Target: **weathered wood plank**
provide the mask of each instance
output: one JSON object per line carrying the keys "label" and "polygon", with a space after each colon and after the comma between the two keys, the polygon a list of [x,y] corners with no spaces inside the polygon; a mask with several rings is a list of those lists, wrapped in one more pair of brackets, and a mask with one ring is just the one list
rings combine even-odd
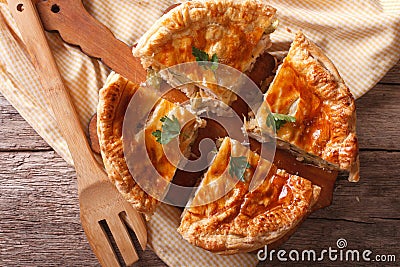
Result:
{"label": "weathered wood plank", "polygon": [[[88,245],[80,225],[77,194],[73,169],[52,151],[37,152],[0,152],[0,265],[5,266],[13,265],[30,266],[34,265],[47,266],[70,265],[77,266],[95,266],[97,262]],[[400,187],[395,166],[400,166],[400,152],[361,151],[361,180],[359,184],[350,183],[345,180],[339,180],[336,185],[332,206],[314,213],[282,247],[286,249],[310,249],[321,250],[330,246],[334,247],[337,239],[342,237],[347,239],[352,248],[362,249],[369,248],[378,253],[397,253],[400,249],[400,201],[397,197]],[[141,259],[137,266],[163,266],[162,262],[150,251],[139,252]]]}
{"label": "weathered wood plank", "polygon": [[51,149],[49,145],[36,133],[33,129],[21,116],[4,97],[1,93],[0,96],[0,137],[0,151],[9,150],[17,151],[24,150],[47,150]]}
{"label": "weathered wood plank", "polygon": [[[79,205],[74,170],[56,154],[51,151],[42,151],[38,152],[0,152],[0,266],[98,266],[97,260],[91,251],[80,224],[79,213]],[[145,252],[139,251],[140,261],[137,266],[144,266],[147,262],[155,266],[163,266],[162,261],[149,249]]]}
{"label": "weathered wood plank", "polygon": [[45,265],[47,261],[49,265],[70,265],[75,262],[80,262],[87,265],[95,265],[97,262],[86,241],[79,220],[79,210],[76,185],[74,179],[74,170],[70,167],[57,155],[53,152],[20,153],[13,153],[1,152],[0,165],[2,169],[0,177],[0,185],[1,199],[0,203],[1,229],[1,258],[3,266],[18,265]]}
{"label": "weathered wood plank", "polygon": [[365,223],[375,222],[378,218],[388,218],[400,220],[400,198],[397,196],[400,191],[400,181],[397,179],[398,173],[397,167],[400,166],[400,152],[365,151],[361,151],[360,156],[361,165],[360,176],[360,181],[357,183],[351,183],[342,177],[337,180],[335,186],[332,205],[313,214],[312,217],[317,218],[330,219],[334,220],[339,219],[355,221]]}
{"label": "weathered wood plank", "polygon": [[356,101],[357,115],[357,133],[359,138],[360,148],[365,149],[377,149],[400,150],[400,119],[398,119],[400,112],[400,107],[399,103],[400,95],[400,85],[390,85],[378,84],[375,88],[368,92],[367,94]]}
{"label": "weathered wood plank", "polygon": [[384,76],[380,82],[382,83],[395,84],[399,84],[400,82],[400,61],[398,61],[396,65]]}
{"label": "weathered wood plank", "polygon": [[[278,261],[277,256],[277,251],[273,256],[273,261],[267,260],[260,262],[257,266],[350,266],[398,266],[400,244],[399,221],[389,220],[377,220],[370,224],[341,220],[336,220],[312,219],[308,218],[298,229],[290,239],[276,250],[284,250],[287,252],[285,256],[289,262]],[[330,247],[336,251],[337,259],[333,261],[329,259],[328,253],[325,254],[322,261],[312,260],[308,260],[307,254],[305,254],[305,260],[297,262],[291,261],[288,257],[289,252],[292,250],[300,251],[300,258],[304,250],[315,250],[318,259],[321,255],[322,250],[328,250]],[[377,262],[367,262],[362,260],[362,252],[367,249],[372,251],[370,257],[373,261],[376,255],[395,255],[396,262],[388,262],[377,264]],[[348,254],[349,261],[346,261],[346,250],[355,250],[359,251],[360,261],[353,261],[350,254]],[[340,239],[345,239],[347,243],[346,247],[342,249],[338,249],[337,242]],[[340,261],[340,250],[344,252]]]}

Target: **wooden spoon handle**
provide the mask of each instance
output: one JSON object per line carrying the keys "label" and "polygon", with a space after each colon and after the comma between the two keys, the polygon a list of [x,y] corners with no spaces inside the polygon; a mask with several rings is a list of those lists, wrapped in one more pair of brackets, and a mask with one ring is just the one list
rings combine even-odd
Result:
{"label": "wooden spoon handle", "polygon": [[[37,70],[40,81],[43,87],[43,92],[46,96],[63,135],[66,140],[78,173],[82,175],[90,171],[92,165],[97,163],[91,151],[80,123],[74,106],[64,85],[46,38],[39,17],[31,0],[9,0],[8,3],[10,10],[17,24],[27,49]],[[95,181],[82,181],[82,179],[78,179],[79,187],[85,186]],[[93,175],[86,175],[86,177],[93,177]]]}
{"label": "wooden spoon handle", "polygon": [[101,59],[103,63],[121,75],[134,82],[139,83],[146,80],[146,73],[140,63],[140,60],[132,55],[131,48],[121,41],[115,38],[111,31],[88,13],[80,0],[48,0],[38,2],[37,6],[39,14],[45,29],[51,31],[58,31],[65,42],[74,45],[79,46],[83,52],[92,57]]}

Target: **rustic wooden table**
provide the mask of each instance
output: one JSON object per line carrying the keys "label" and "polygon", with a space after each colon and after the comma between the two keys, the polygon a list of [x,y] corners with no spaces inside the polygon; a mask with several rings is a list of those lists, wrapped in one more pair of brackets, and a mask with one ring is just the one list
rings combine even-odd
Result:
{"label": "rustic wooden table", "polygon": [[[99,265],[89,246],[80,225],[76,183],[74,169],[66,164],[34,131],[8,102],[4,97],[0,95],[0,234],[0,266],[93,266]],[[332,205],[311,215],[281,248],[287,251],[311,249],[319,252],[330,247],[338,249],[336,243],[340,237],[347,241],[347,249],[355,249],[361,251],[368,249],[373,252],[371,259],[376,255],[395,255],[396,262],[387,262],[382,265],[400,265],[400,185],[399,173],[400,163],[400,61],[368,94],[356,101],[358,121],[357,129],[360,143],[361,179],[359,183],[350,183],[341,176],[336,183]],[[140,260],[136,266],[166,266],[150,249],[143,252],[139,251]],[[357,264],[352,262],[325,260],[324,265],[336,266]],[[258,266],[268,265],[269,261],[263,261]],[[304,262],[299,265],[312,265],[312,262]],[[278,265],[282,264],[275,258],[273,263]],[[365,266],[366,261],[357,263]]]}

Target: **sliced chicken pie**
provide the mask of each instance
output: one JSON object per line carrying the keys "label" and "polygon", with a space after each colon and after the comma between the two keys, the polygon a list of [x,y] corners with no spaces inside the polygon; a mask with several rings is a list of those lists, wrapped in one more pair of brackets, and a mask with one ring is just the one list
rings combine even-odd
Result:
{"label": "sliced chicken pie", "polygon": [[[277,123],[276,134],[278,138],[278,145],[285,147],[298,155],[298,159],[304,159],[320,166],[350,172],[349,181],[358,181],[359,173],[358,142],[356,132],[356,112],[354,98],[333,64],[324,54],[322,50],[305,37],[303,33],[298,32],[285,59],[279,69],[265,96],[263,104],[258,111],[255,118],[246,126],[250,133],[260,141],[264,140],[269,133],[268,128],[272,119]],[[267,112],[268,108],[273,114]]]}
{"label": "sliced chicken pie", "polygon": [[[161,199],[168,189],[169,182],[173,177],[182,155],[187,156],[190,151],[190,146],[196,137],[198,127],[203,126],[203,122],[188,111],[178,105],[159,97],[155,92],[143,90],[136,84],[129,81],[118,74],[111,73],[99,94],[98,115],[97,126],[101,153],[106,170],[110,179],[116,186],[123,196],[139,211],[147,215],[147,219],[154,212],[158,203],[157,199]],[[141,111],[153,103],[156,103],[146,119]],[[127,111],[131,98],[135,96],[135,106]],[[173,143],[173,139],[179,139],[178,146],[171,148],[169,142]],[[172,124],[172,129],[165,127],[167,123]],[[123,131],[123,123],[128,123],[124,126],[127,130]],[[175,130],[173,134],[167,132],[168,130]],[[128,118],[123,119],[127,113]]]}
{"label": "sliced chicken pie", "polygon": [[222,143],[217,154],[205,175],[191,203],[191,207],[185,209],[178,232],[190,243],[210,251],[222,254],[228,254],[251,251],[278,240],[299,224],[310,211],[313,204],[317,201],[320,191],[320,187],[313,185],[310,181],[298,176],[289,174],[267,161],[238,142],[226,137]]}

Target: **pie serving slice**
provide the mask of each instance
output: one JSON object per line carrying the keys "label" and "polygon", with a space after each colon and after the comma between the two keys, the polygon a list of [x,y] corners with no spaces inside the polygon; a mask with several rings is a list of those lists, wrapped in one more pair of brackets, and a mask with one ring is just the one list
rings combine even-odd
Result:
{"label": "pie serving slice", "polygon": [[[265,160],[236,141],[225,137],[211,165],[205,174],[191,203],[191,207],[185,209],[178,231],[188,242],[194,245],[219,254],[228,254],[251,251],[278,240],[297,226],[310,211],[313,205],[317,201],[320,191],[320,187],[313,185],[310,181],[298,176],[289,174],[285,171],[277,168],[274,164]],[[243,158],[248,161],[245,165],[241,177],[234,176],[238,173],[231,161]],[[256,178],[256,169],[261,173],[265,173],[267,177],[261,177],[261,183],[250,191],[252,181]]]}
{"label": "pie serving slice", "polygon": [[230,66],[242,71],[247,71],[260,54],[271,46],[269,37],[276,10],[260,1],[252,0],[239,1],[219,0],[212,1],[187,1],[169,11],[160,18],[140,39],[133,51],[134,56],[140,57],[144,68],[151,67],[156,70],[175,65],[181,63],[195,61],[192,51],[193,46],[205,52],[209,55],[217,54],[219,62]]}
{"label": "pie serving slice", "polygon": [[[140,58],[144,68],[150,68],[157,71],[178,64],[196,61],[194,50],[203,52],[209,60],[218,58],[218,63],[222,63],[243,72],[249,71],[262,53],[271,46],[269,35],[276,28],[275,9],[260,1],[254,0],[235,1],[229,0],[209,0],[207,1],[187,1],[174,8],[160,18],[140,39],[137,45],[133,50],[133,55]],[[185,89],[189,98],[209,96],[222,98],[223,102],[229,105],[236,100],[236,96],[217,86],[210,85],[204,90]]]}
{"label": "pie serving slice", "polygon": [[[98,117],[97,123],[100,148],[105,168],[110,179],[125,198],[140,212],[144,213],[148,219],[155,210],[159,201],[152,196],[162,197],[168,189],[169,182],[174,175],[181,156],[180,152],[186,156],[190,151],[190,147],[197,135],[197,128],[204,126],[204,122],[196,117],[185,109],[165,99],[159,97],[154,92],[142,90],[138,85],[133,83],[116,73],[111,73],[99,94],[99,102],[97,111]],[[170,149],[168,145],[158,142],[154,132],[163,130],[163,118],[171,118],[183,128],[179,132],[179,149]],[[124,117],[130,101],[134,95],[139,98],[133,110],[129,110],[131,117],[136,117],[137,124],[127,125],[133,129],[133,134],[129,136],[123,136],[123,129]],[[156,104],[151,111],[148,118],[138,118],[140,111],[145,108],[147,102],[152,104],[154,100]],[[148,161],[142,158],[135,158],[135,155],[148,155]],[[124,152],[124,137],[127,145]],[[140,179],[142,183],[138,184],[135,179]],[[150,174],[153,179],[148,179]],[[149,196],[149,188],[152,189]],[[147,187],[147,191],[142,190]],[[131,173],[135,175],[134,179]]]}
{"label": "pie serving slice", "polygon": [[268,108],[273,113],[289,115],[294,117],[296,121],[283,124],[276,132],[279,146],[284,147],[297,155],[300,160],[305,160],[321,167],[349,172],[349,181],[358,181],[359,175],[358,143],[356,132],[356,115],[354,98],[333,64],[324,54],[322,50],[305,37],[303,33],[298,31],[286,57],[280,67],[264,98],[264,102],[258,111],[254,119],[247,124],[247,129],[258,141],[263,141],[268,133]]}

